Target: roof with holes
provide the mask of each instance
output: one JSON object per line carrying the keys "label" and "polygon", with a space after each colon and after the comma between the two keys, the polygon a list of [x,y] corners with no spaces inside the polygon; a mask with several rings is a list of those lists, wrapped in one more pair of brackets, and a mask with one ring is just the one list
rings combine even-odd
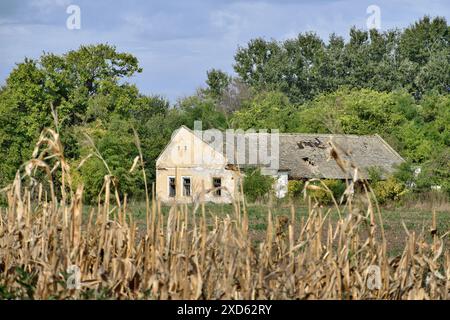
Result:
{"label": "roof with holes", "polygon": [[[278,170],[287,172],[290,178],[295,179],[317,178],[334,179],[344,179],[353,177],[357,168],[358,178],[368,178],[369,168],[375,168],[381,174],[381,178],[385,178],[395,170],[396,166],[405,161],[393,148],[378,135],[363,136],[355,135],[329,134],[278,134],[278,140],[273,138],[271,134],[267,134],[266,143],[254,138],[252,146],[251,139],[259,134],[246,134],[241,143],[245,142],[245,147],[239,147],[239,139],[236,134],[230,136],[224,141],[223,145],[216,143],[209,136],[204,140],[216,149],[224,153],[231,164],[238,163],[241,168],[251,166],[269,167],[260,159],[260,149],[274,157],[278,150]],[[235,153],[230,153],[234,146]],[[258,161],[248,161],[253,158]],[[245,158],[243,154],[242,150],[245,150]]]}
{"label": "roof with holes", "polygon": [[[354,178],[356,170],[358,178],[369,178],[369,172],[371,168],[377,170],[383,179],[393,173],[398,165],[405,161],[385,140],[378,135],[370,135],[320,134],[286,133],[274,134],[266,133],[222,132],[218,130],[193,131],[186,127],[182,126],[192,133],[198,135],[202,133],[199,137],[217,151],[225,156],[230,168],[236,168],[236,164],[241,168],[258,166],[263,168],[268,173],[276,174],[276,171],[286,171],[291,179],[307,179],[312,178],[341,179]],[[273,170],[269,163],[273,158],[277,159],[277,169]]]}
{"label": "roof with holes", "polygon": [[395,150],[378,135],[366,136],[347,135],[291,134],[281,134],[279,138],[280,143],[279,148],[280,169],[287,169],[291,178],[314,178],[345,179],[353,176],[357,167],[359,177],[368,178],[368,172],[370,168],[377,168],[383,178],[391,174],[400,163],[405,161]]}

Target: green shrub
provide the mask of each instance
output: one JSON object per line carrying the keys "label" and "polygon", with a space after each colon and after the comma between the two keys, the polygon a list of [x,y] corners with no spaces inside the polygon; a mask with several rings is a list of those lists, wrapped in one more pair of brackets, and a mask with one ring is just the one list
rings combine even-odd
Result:
{"label": "green shrub", "polygon": [[297,198],[297,197],[301,196],[304,186],[304,182],[300,180],[289,180],[288,183],[288,195],[293,198]]}
{"label": "green shrub", "polygon": [[311,184],[319,187],[321,189],[308,190],[308,194],[316,198],[319,203],[324,204],[332,204],[333,202],[332,197],[329,191],[324,188],[323,183],[331,191],[335,199],[338,203],[340,199],[344,193],[346,188],[346,185],[342,180],[326,179],[321,182],[317,181],[312,182]]}
{"label": "green shrub", "polygon": [[379,203],[383,204],[389,201],[396,201],[400,199],[407,191],[404,184],[400,181],[394,177],[391,177],[384,181],[379,181],[373,185],[373,190],[377,199]]}
{"label": "green shrub", "polygon": [[375,184],[376,183],[382,180],[382,171],[380,167],[375,166],[373,167],[369,167],[368,170],[368,177],[371,182]]}
{"label": "green shrub", "polygon": [[[143,198],[143,180],[139,169],[131,173],[129,171],[138,152],[134,140],[131,123],[117,117],[112,117],[109,123],[106,125],[100,123],[95,126],[94,125],[80,132],[81,148],[82,157],[88,157],[88,155],[93,153],[93,147],[81,133],[86,132],[92,137],[94,143],[110,169],[119,193],[123,197],[126,193],[129,198],[139,199]],[[104,182],[105,175],[109,174],[104,163],[97,156],[92,156],[86,160],[79,170],[79,175],[76,179],[84,184],[85,195],[85,202],[95,202]]]}
{"label": "green shrub", "polygon": [[243,187],[244,193],[248,200],[254,202],[252,201],[261,200],[265,196],[269,194],[273,189],[274,179],[270,176],[262,175],[259,168],[257,169],[252,169],[247,171],[244,178],[243,183]]}

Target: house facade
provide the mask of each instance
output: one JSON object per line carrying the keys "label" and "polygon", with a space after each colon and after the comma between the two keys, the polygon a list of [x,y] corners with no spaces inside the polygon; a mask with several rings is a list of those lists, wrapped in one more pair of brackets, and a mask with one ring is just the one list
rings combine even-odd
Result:
{"label": "house facade", "polygon": [[228,161],[224,155],[216,150],[209,144],[195,134],[188,128],[182,125],[173,135],[171,140],[156,161],[156,192],[157,198],[163,202],[167,202],[176,201],[182,203],[189,203],[196,200],[220,203],[230,203],[235,196],[236,187],[240,173],[228,166]]}
{"label": "house facade", "polygon": [[[394,172],[396,166],[404,161],[402,157],[378,135],[363,136],[351,135],[311,134],[265,134],[266,141],[259,141],[254,133],[227,135],[228,140],[217,142],[213,135],[202,135],[183,126],[174,132],[171,140],[156,161],[156,196],[160,201],[186,203],[201,201],[220,203],[230,203],[238,196],[240,188],[241,171],[250,166],[260,167],[263,174],[275,177],[275,195],[281,199],[287,195],[288,180],[305,180],[313,178],[326,179],[352,179],[355,167],[359,178],[369,179],[369,168],[377,168],[383,179]],[[338,149],[341,163],[337,163],[330,155],[332,149]],[[269,153],[272,160],[276,159],[276,165],[271,165],[260,156]],[[233,148],[228,147],[231,140]],[[236,150],[242,151],[239,155]],[[244,160],[237,161],[239,157]]]}

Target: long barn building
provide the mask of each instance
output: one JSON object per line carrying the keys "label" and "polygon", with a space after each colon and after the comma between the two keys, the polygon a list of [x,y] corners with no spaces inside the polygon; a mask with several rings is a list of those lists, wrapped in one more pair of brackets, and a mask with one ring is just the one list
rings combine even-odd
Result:
{"label": "long barn building", "polygon": [[[164,202],[174,201],[187,203],[199,200],[220,203],[231,203],[238,193],[243,170],[248,167],[260,167],[262,173],[273,176],[276,180],[276,194],[280,199],[287,194],[288,179],[306,180],[312,178],[327,179],[353,179],[356,167],[359,179],[368,178],[369,168],[377,168],[384,178],[393,173],[396,166],[405,160],[386,142],[378,135],[365,136],[332,134],[231,133],[216,131],[205,131],[195,132],[183,125],[174,132],[170,141],[156,161],[156,194],[158,199]],[[338,164],[331,155],[332,150],[337,150],[341,160]]]}

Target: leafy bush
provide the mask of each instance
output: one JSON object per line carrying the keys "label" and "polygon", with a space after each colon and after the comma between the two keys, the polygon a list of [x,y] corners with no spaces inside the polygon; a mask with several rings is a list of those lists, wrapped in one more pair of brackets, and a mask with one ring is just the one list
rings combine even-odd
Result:
{"label": "leafy bush", "polygon": [[341,180],[326,180],[324,181],[327,186],[332,192],[336,200],[339,201],[339,200],[343,195],[346,189],[346,183]]}
{"label": "leafy bush", "polygon": [[[308,194],[316,198],[319,203],[324,204],[331,204],[333,201],[330,192],[325,189],[321,182],[315,181],[311,184],[320,188],[308,190]],[[336,201],[339,201],[344,193],[346,186],[344,182],[340,180],[328,179],[324,179],[326,180],[322,180],[323,184],[331,191]]]}
{"label": "leafy bush", "polygon": [[412,186],[414,181],[416,178],[414,172],[417,167],[412,164],[411,161],[405,161],[396,167],[396,169],[394,173],[394,178],[408,186]]}
{"label": "leafy bush", "polygon": [[400,181],[394,177],[391,177],[384,181],[379,181],[373,185],[373,189],[378,202],[382,204],[388,201],[395,201],[400,199],[407,191],[404,184]]}
{"label": "leafy bush", "polygon": [[[399,166],[394,174],[395,178],[406,185],[411,192],[418,193],[422,193],[426,194],[436,186],[440,187],[439,192],[445,193],[447,197],[450,197],[450,169],[450,153],[447,149],[442,152],[436,152],[432,155],[430,160],[420,165],[413,164],[409,161],[403,163]],[[415,175],[414,170],[420,167],[420,171]]]}
{"label": "leafy bush", "polygon": [[267,176],[262,174],[259,168],[257,169],[253,169],[246,171],[243,183],[243,187],[244,193],[248,200],[252,201],[261,200],[265,196],[270,193],[273,189],[274,180],[271,176]]}
{"label": "leafy bush", "polygon": [[300,180],[289,180],[288,183],[288,195],[293,198],[299,197],[301,194],[303,190],[304,186],[304,182]]}
{"label": "leafy bush", "polygon": [[380,167],[375,166],[373,167],[368,168],[368,177],[371,182],[375,184],[375,183],[379,182],[382,178],[382,171]]}
{"label": "leafy bush", "polygon": [[[132,132],[130,123],[118,117],[112,117],[109,125],[99,125],[90,127],[85,130],[91,136],[96,147],[110,169],[115,183],[121,196],[127,195],[134,198],[139,199],[143,197],[143,180],[139,170],[131,173],[129,171],[138,152],[134,142],[134,137]],[[88,158],[81,167],[79,174],[76,178],[81,180],[85,187],[85,201],[90,202],[95,202],[104,182],[104,177],[109,173],[105,165],[102,160],[95,156],[88,157],[94,153],[92,145],[86,140],[81,142],[81,152],[84,158]]]}

